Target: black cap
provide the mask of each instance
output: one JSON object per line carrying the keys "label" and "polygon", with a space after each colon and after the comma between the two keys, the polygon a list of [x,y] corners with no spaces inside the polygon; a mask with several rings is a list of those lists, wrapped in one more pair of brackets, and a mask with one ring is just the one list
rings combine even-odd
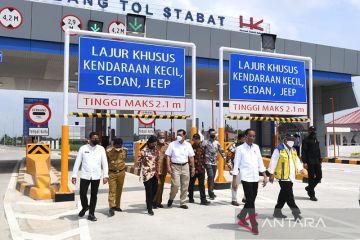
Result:
{"label": "black cap", "polygon": [[291,138],[295,138],[296,137],[292,134],[286,134],[285,137],[285,139]]}
{"label": "black cap", "polygon": [[314,126],[310,126],[309,129],[310,130],[316,131],[316,128]]}

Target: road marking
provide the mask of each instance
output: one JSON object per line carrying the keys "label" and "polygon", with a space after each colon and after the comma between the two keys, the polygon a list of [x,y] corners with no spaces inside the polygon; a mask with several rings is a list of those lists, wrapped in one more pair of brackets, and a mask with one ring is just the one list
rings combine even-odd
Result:
{"label": "road marking", "polygon": [[[84,218],[79,218],[79,222],[80,238],[82,240],[89,240],[91,239],[89,230],[88,225],[88,220],[87,220]],[[79,212],[82,208],[81,203],[79,200],[77,204],[78,208],[78,210]]]}
{"label": "road marking", "polygon": [[14,189],[16,184],[17,176],[18,175],[17,170],[19,166],[19,160],[13,170],[13,172],[10,179],[7,190],[4,197],[4,206],[5,214],[9,227],[11,234],[13,240],[19,240],[23,239],[22,236],[19,226],[14,213],[11,206],[11,202],[12,202],[9,196],[9,190]]}
{"label": "road marking", "polygon": [[32,214],[16,213],[15,212],[15,216],[18,218],[27,219],[39,220],[48,221],[57,219],[65,216],[72,215],[77,213],[77,210],[71,210],[69,211],[68,211],[52,215],[45,216]]}

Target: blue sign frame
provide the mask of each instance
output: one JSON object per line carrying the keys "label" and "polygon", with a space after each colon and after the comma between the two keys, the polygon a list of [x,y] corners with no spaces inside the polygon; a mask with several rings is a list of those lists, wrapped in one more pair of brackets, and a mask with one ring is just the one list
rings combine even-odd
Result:
{"label": "blue sign frame", "polygon": [[305,62],[301,61],[270,57],[258,56],[232,53],[234,54],[230,54],[229,73],[229,100],[250,101],[277,102],[302,103],[307,103],[306,75]]}
{"label": "blue sign frame", "polygon": [[78,92],[129,95],[157,96],[164,97],[185,97],[185,49],[183,48],[122,41],[84,37],[80,37],[79,42],[78,90]]}

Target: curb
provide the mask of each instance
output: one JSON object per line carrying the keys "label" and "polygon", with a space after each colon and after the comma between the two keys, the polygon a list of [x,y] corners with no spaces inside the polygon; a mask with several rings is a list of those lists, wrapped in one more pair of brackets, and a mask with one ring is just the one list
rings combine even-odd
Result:
{"label": "curb", "polygon": [[360,165],[360,159],[358,160],[344,160],[340,159],[328,158],[323,158],[322,161],[322,163],[330,163],[345,164]]}

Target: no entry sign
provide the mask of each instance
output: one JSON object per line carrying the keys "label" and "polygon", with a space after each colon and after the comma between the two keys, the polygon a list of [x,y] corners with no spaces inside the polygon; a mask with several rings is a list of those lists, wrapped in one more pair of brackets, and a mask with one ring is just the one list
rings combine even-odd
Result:
{"label": "no entry sign", "polygon": [[41,103],[36,103],[32,105],[31,105],[28,110],[27,112],[27,116],[30,121],[34,124],[40,125],[48,123],[51,117],[51,111],[48,105]]}

